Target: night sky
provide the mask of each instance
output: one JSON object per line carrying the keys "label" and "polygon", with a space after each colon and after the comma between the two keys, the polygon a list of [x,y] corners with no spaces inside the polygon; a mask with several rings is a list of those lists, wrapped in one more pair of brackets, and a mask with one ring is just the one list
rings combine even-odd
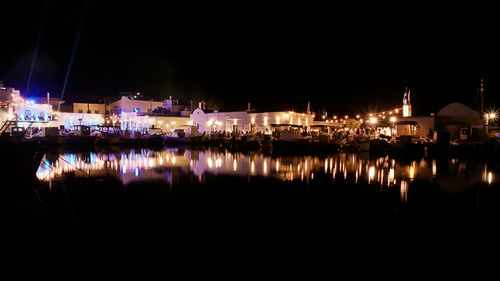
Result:
{"label": "night sky", "polygon": [[273,110],[292,109],[304,112],[309,99],[314,110],[353,114],[388,109],[400,103],[405,87],[411,88],[414,111],[424,114],[436,111],[449,102],[459,101],[471,105],[477,104],[480,77],[486,80],[485,107],[495,106],[499,109],[500,65],[497,23],[487,7],[403,7],[383,6],[369,7],[357,2],[350,6],[319,6],[305,3],[276,5],[255,2],[201,6],[198,2],[186,3],[182,7],[150,1],[119,2],[99,1],[54,1],[10,1],[2,4],[0,22],[1,27],[0,78],[5,84],[25,91],[38,38],[41,34],[29,92],[26,96],[44,96],[47,91],[60,97],[74,44],[83,15],[84,21],[65,95],[66,100],[84,100],[91,96],[115,96],[121,91],[137,91],[154,98],[172,97],[187,100],[211,100],[223,110],[245,110],[249,101],[258,110]]}

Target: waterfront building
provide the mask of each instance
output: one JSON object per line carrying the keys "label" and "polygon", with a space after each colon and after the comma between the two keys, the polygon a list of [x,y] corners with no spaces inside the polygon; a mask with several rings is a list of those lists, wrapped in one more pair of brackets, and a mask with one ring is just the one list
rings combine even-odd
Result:
{"label": "waterfront building", "polygon": [[432,113],[427,116],[416,116],[404,117],[396,123],[396,136],[406,135],[410,135],[421,138],[434,137],[434,134],[439,132],[449,134],[450,139],[481,139],[484,135],[484,121],[480,112],[460,103],[451,103],[440,109],[436,115]]}
{"label": "waterfront building", "polygon": [[123,112],[129,113],[132,112],[146,114],[152,113],[156,109],[163,106],[164,102],[155,101],[151,100],[133,99],[127,96],[121,96],[119,100],[112,102],[105,107],[106,113],[110,115],[116,114],[117,115]]}
{"label": "waterfront building", "polygon": [[169,114],[173,116],[176,116],[189,117],[191,113],[192,109],[192,100],[190,104],[186,102],[181,101],[178,99],[172,99],[172,96],[169,96],[169,99],[168,99],[163,102],[163,106],[160,107],[153,110],[153,114],[163,114],[161,113]]}
{"label": "waterfront building", "polygon": [[59,111],[65,102],[66,101],[61,101],[60,98],[52,97],[51,98],[49,93],[48,92],[46,97],[33,97],[29,98],[29,100],[33,100],[35,103],[40,104],[50,104],[52,108],[53,111]]}
{"label": "waterfront building", "polygon": [[179,129],[185,129],[192,124],[190,118],[186,117],[176,116],[162,116],[158,115],[154,116],[146,115],[141,115],[137,113],[133,112],[129,113],[124,112],[119,115],[112,115],[106,119],[106,125],[119,126],[121,130],[146,131],[153,129],[158,130],[164,132],[173,131]]}
{"label": "waterfront building", "polygon": [[258,132],[267,133],[284,128],[293,127],[300,128],[309,132],[313,123],[314,115],[305,113],[299,113],[292,111],[264,112],[257,112],[250,110],[245,111],[223,112],[203,110],[200,108],[196,108],[191,115],[192,124],[199,127],[199,132],[206,132],[206,133],[218,131],[235,132],[241,131],[254,133]]}
{"label": "waterfront building", "polygon": [[27,121],[48,121],[52,120],[53,110],[50,104],[43,104],[36,103],[36,99],[25,99],[20,96],[20,91],[13,88],[6,88],[2,86],[0,89],[0,106],[4,112],[2,119],[2,123],[8,120]]}
{"label": "waterfront building", "polygon": [[450,134],[450,138],[454,139],[462,137],[461,135],[465,135],[473,139],[479,139],[485,136],[484,127],[484,120],[480,112],[460,103],[451,103],[442,108],[436,115],[436,131],[444,131]]}
{"label": "waterfront building", "polygon": [[20,96],[20,91],[13,88],[5,87],[0,81],[0,121],[3,126],[4,122],[13,118],[13,105],[16,101],[20,101],[21,97]]}
{"label": "waterfront building", "polygon": [[56,117],[50,125],[54,127],[63,128],[70,131],[73,127],[78,125],[87,126],[92,127],[90,126],[104,125],[104,114],[84,113],[61,112],[57,112],[54,114]]}
{"label": "waterfront building", "polygon": [[148,116],[149,125],[151,129],[158,129],[165,132],[177,130],[183,129],[181,130],[187,131],[188,127],[192,125],[192,121],[189,117],[177,116],[163,116],[155,115],[153,116]]}
{"label": "waterfront building", "polygon": [[75,103],[77,102],[73,103],[73,113],[80,113],[105,114],[106,110],[106,105],[103,103]]}

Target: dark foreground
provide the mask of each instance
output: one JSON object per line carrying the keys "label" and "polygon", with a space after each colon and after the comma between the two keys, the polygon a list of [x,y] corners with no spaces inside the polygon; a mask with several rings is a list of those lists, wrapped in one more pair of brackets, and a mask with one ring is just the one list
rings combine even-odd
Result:
{"label": "dark foreground", "polygon": [[[451,194],[432,184],[411,182],[406,202],[402,202],[399,190],[368,185],[356,185],[339,182],[335,184],[322,184],[320,176],[307,183],[283,182],[271,179],[206,176],[204,184],[191,183],[187,177],[185,183],[171,186],[162,182],[143,182],[126,186],[114,179],[89,179],[73,178],[69,174],[62,182],[53,183],[50,192],[47,184],[14,184],[2,185],[1,197],[3,229],[2,252],[32,257],[55,255],[61,257],[85,256],[94,259],[108,257],[137,260],[169,258],[190,267],[206,266],[224,271],[240,269],[238,276],[255,275],[264,278],[269,271],[282,276],[301,272],[307,277],[319,276],[334,277],[344,273],[348,280],[364,277],[382,277],[399,280],[442,277],[446,278],[459,277],[475,280],[495,274],[499,259],[498,244],[500,232],[497,227],[500,210],[500,195],[497,187],[485,186]],[[38,193],[28,193],[33,186]]]}

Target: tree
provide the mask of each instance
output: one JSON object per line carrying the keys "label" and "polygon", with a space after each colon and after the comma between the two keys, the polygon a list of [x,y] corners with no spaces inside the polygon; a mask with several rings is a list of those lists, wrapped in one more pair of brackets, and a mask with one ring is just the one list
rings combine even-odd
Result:
{"label": "tree", "polygon": [[345,127],[351,129],[355,129],[361,126],[361,122],[355,119],[348,119],[345,124]]}

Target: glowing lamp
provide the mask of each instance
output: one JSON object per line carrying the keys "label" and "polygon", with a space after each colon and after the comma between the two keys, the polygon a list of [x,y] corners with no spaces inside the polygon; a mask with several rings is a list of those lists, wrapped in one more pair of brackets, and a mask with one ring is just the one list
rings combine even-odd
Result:
{"label": "glowing lamp", "polygon": [[397,117],[392,116],[391,118],[390,116],[390,122],[394,123],[394,121],[395,123],[397,119],[395,118]]}
{"label": "glowing lamp", "polygon": [[377,122],[377,118],[370,118],[369,122],[372,124],[378,123]]}

